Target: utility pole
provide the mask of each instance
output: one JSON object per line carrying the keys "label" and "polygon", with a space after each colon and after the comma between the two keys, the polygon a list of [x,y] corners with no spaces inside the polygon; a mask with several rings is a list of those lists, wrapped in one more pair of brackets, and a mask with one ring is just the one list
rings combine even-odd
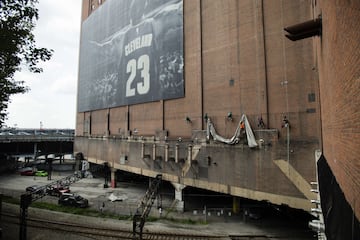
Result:
{"label": "utility pole", "polygon": [[31,204],[33,202],[47,195],[48,195],[47,190],[50,187],[54,185],[69,185],[81,179],[78,175],[74,174],[69,176],[53,182],[49,184],[42,186],[34,191],[32,192],[28,192],[21,195],[20,202],[20,220],[19,239],[22,240],[26,240],[27,238],[27,224],[26,220],[28,213],[28,208]]}
{"label": "utility pole", "polygon": [[[3,195],[4,194],[0,193],[0,223],[1,223],[2,209],[2,201]],[[2,228],[0,224],[0,239],[2,239]]]}

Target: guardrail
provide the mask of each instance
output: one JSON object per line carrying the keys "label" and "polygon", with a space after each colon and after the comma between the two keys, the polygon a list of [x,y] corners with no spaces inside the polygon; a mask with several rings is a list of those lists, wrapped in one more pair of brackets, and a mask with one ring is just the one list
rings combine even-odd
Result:
{"label": "guardrail", "polygon": [[31,142],[54,141],[74,141],[75,130],[71,129],[48,129],[44,130],[34,129],[8,129],[4,130],[0,130],[0,142],[4,143],[15,142]]}
{"label": "guardrail", "polygon": [[33,135],[29,136],[0,136],[0,142],[4,143],[17,142],[34,142],[53,141],[74,141],[74,136],[38,136]]}

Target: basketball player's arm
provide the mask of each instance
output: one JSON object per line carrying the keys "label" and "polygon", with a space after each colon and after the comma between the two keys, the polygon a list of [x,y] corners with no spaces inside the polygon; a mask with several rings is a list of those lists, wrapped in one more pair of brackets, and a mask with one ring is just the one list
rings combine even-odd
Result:
{"label": "basketball player's arm", "polygon": [[182,4],[178,3],[173,3],[175,4],[170,4],[166,6],[159,11],[152,17],[154,22],[154,28],[155,34],[160,35],[165,31],[167,31],[171,28],[175,29],[183,26],[183,16],[182,12],[183,12]]}

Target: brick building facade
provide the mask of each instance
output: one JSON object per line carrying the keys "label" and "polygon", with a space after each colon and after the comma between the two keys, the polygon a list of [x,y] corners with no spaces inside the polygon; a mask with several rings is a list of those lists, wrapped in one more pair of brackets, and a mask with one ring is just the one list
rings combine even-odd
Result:
{"label": "brick building facade", "polygon": [[[317,74],[314,70],[316,63],[311,39],[296,44],[283,38],[283,26],[303,21],[312,17],[310,1],[273,2],[263,1],[185,1],[183,3],[184,24],[185,98],[80,112],[77,115],[75,150],[83,153],[88,160],[98,163],[109,162],[114,168],[144,174],[154,175],[159,169],[144,163],[144,156],[148,156],[152,159],[162,159],[161,170],[166,180],[246,197],[253,195],[259,200],[266,199],[278,204],[285,204],[298,208],[310,210],[310,200],[304,195],[310,195],[304,186],[294,186],[292,177],[286,175],[274,160],[284,160],[294,172],[298,173],[306,186],[316,178],[314,153],[320,146],[319,138],[320,134],[318,84]],[[246,114],[255,134],[257,140],[262,139],[264,148],[253,151],[244,144],[239,144],[230,146],[206,139],[207,122],[203,119],[208,116],[216,127],[217,133],[227,138],[233,135],[242,114]],[[179,171],[171,171],[165,156],[165,148],[169,148],[169,159],[175,159],[176,143],[179,138],[183,139],[179,144],[176,160],[185,161],[182,166],[178,166]],[[195,161],[189,163],[188,144],[192,144],[192,160],[196,160],[196,170],[190,172]],[[83,16],[89,15],[88,8],[96,10],[96,4],[92,8],[88,1],[84,1]],[[290,123],[290,131],[282,127],[282,121],[285,116]],[[266,128],[261,128],[258,124],[259,117],[263,119]],[[217,168],[208,164],[208,158],[218,163]],[[127,164],[119,164],[119,159],[126,156]],[[193,178],[198,180],[191,184]]]}
{"label": "brick building facade", "polygon": [[[357,117],[359,108],[359,71],[358,67],[359,55],[359,34],[359,4],[355,1],[338,1],[334,3],[313,0],[291,1],[269,0],[265,1],[241,0],[183,0],[185,98],[166,100],[87,111],[77,113],[75,151],[82,152],[85,158],[95,164],[108,163],[113,168],[153,177],[158,173],[162,173],[165,180],[186,186],[192,186],[225,193],[235,196],[267,201],[309,211],[313,205],[309,201],[317,197],[310,192],[310,182],[316,181],[316,165],[314,153],[321,149],[348,201],[359,218],[359,204],[356,198],[359,194],[359,184],[356,179],[359,174],[358,148],[359,142]],[[219,135],[229,138],[233,135],[243,114],[247,116],[258,144],[255,149],[247,146],[245,140],[233,145],[227,145],[207,138],[207,118],[211,119]],[[321,13],[323,28],[322,35],[294,42],[284,38],[284,27],[317,18]],[[84,0],[82,17],[84,21],[106,1]],[[288,122],[290,127],[284,127],[284,117]],[[264,126],[258,123],[262,118]]]}
{"label": "brick building facade", "polygon": [[[335,187],[323,191],[327,206],[323,206],[323,210],[329,217],[329,226],[328,239],[358,239],[360,235],[359,221],[360,217],[360,203],[358,197],[360,193],[360,150],[358,146],[360,145],[359,123],[360,101],[359,93],[360,85],[360,71],[359,67],[360,61],[360,1],[328,1],[320,0],[315,7],[315,12],[322,16],[322,38],[315,41],[319,75],[321,111],[322,135],[323,142],[322,147],[323,155],[333,174],[336,184],[331,183],[329,179],[323,179],[324,183]],[[339,211],[343,216],[343,224],[334,219],[339,219]],[[344,207],[349,204],[351,208]],[[336,190],[338,185],[340,189]]]}

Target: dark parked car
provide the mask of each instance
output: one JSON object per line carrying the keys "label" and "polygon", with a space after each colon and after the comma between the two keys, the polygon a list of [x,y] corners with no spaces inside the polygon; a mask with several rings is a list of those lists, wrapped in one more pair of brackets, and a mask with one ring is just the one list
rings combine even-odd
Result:
{"label": "dark parked car", "polygon": [[43,193],[44,190],[43,187],[42,187],[38,185],[33,185],[31,186],[30,186],[25,189],[27,193],[28,192],[35,193],[35,194],[39,194]]}
{"label": "dark parked car", "polygon": [[48,195],[60,197],[62,194],[66,193],[70,193],[70,190],[68,186],[52,185],[54,186],[48,186],[46,190],[46,191]]}
{"label": "dark parked car", "polygon": [[76,194],[73,194],[65,193],[61,195],[58,201],[59,206],[60,205],[67,206],[72,206],[77,207],[84,208],[88,207],[88,200]]}

